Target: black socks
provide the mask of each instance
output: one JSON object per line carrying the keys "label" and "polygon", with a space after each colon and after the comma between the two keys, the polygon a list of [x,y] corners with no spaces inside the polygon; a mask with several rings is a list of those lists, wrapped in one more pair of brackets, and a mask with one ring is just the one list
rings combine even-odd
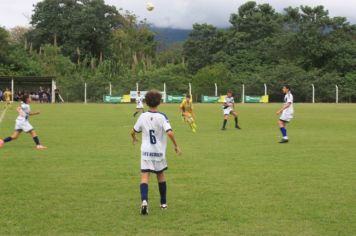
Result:
{"label": "black socks", "polygon": [[36,136],[37,137],[33,137],[34,143],[35,141],[36,146],[40,145],[40,142],[38,137]]}

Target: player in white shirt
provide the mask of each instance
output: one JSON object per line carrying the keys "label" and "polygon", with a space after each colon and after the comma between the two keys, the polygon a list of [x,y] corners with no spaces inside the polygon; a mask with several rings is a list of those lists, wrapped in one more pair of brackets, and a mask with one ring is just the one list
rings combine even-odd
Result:
{"label": "player in white shirt", "polygon": [[17,108],[18,114],[19,114],[16,120],[15,129],[14,134],[13,132],[12,136],[8,137],[3,140],[0,139],[0,146],[1,148],[4,144],[17,139],[23,131],[24,132],[29,133],[32,137],[35,143],[38,150],[46,149],[46,147],[40,144],[39,138],[38,137],[34,129],[30,123],[29,122],[29,117],[32,116],[41,114],[38,112],[31,112],[30,106],[29,104],[31,103],[31,99],[29,95],[24,95],[22,99],[21,105]]}
{"label": "player in white shirt", "polygon": [[278,123],[283,137],[280,143],[288,143],[289,140],[287,135],[286,124],[290,122],[293,118],[294,113],[293,100],[293,96],[288,85],[284,85],[282,90],[285,95],[284,100],[284,106],[275,113],[280,116]]}
{"label": "player in white shirt", "polygon": [[224,102],[223,107],[224,118],[222,130],[226,130],[226,126],[228,118],[230,114],[234,116],[235,124],[235,128],[237,129],[241,129],[238,123],[238,115],[237,113],[234,109],[235,106],[234,102],[234,98],[231,90],[227,90],[227,95]]}
{"label": "player in white shirt", "polygon": [[164,172],[167,168],[166,156],[167,136],[170,138],[174,145],[175,151],[179,156],[182,153],[176,141],[169,121],[165,114],[159,112],[157,108],[160,104],[163,95],[156,91],[151,91],[146,94],[145,99],[146,103],[149,107],[149,111],[142,114],[137,121],[131,133],[133,145],[137,142],[136,133],[142,133],[141,156],[141,181],[140,188],[142,205],[141,203],[141,214],[144,215],[148,214],[148,185],[150,173],[156,173],[159,186],[161,209],[167,209],[166,191],[167,187]]}
{"label": "player in white shirt", "polygon": [[141,97],[140,91],[138,91],[136,98],[136,111],[133,116],[135,117],[138,113],[143,112],[144,112],[144,105],[143,103],[144,99],[145,98]]}

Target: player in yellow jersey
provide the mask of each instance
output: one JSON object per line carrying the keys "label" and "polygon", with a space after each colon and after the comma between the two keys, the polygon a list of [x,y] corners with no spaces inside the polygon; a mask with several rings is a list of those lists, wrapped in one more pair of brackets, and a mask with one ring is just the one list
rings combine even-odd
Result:
{"label": "player in yellow jersey", "polygon": [[6,104],[5,107],[7,108],[9,105],[10,107],[12,95],[11,91],[7,88],[6,88],[4,93],[3,94],[4,99]]}
{"label": "player in yellow jersey", "polygon": [[182,118],[183,116],[184,121],[188,123],[194,133],[196,132],[196,130],[197,126],[196,126],[194,118],[195,116],[193,112],[193,104],[190,95],[187,95],[180,105],[180,109],[182,113]]}

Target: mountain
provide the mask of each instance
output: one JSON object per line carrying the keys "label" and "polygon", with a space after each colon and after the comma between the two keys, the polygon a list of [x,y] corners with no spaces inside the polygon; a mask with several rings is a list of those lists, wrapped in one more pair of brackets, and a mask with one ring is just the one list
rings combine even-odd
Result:
{"label": "mountain", "polygon": [[168,28],[152,27],[151,30],[156,33],[156,41],[157,41],[167,47],[174,43],[181,42],[185,41],[188,37],[191,31],[192,30],[186,29],[180,29]]}

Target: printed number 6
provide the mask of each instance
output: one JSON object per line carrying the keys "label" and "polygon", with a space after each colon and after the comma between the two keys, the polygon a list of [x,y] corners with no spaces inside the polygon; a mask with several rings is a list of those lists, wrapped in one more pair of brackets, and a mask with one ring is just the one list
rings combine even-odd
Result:
{"label": "printed number 6", "polygon": [[152,144],[156,144],[157,142],[155,135],[155,131],[153,130],[149,130],[150,138],[151,145]]}

